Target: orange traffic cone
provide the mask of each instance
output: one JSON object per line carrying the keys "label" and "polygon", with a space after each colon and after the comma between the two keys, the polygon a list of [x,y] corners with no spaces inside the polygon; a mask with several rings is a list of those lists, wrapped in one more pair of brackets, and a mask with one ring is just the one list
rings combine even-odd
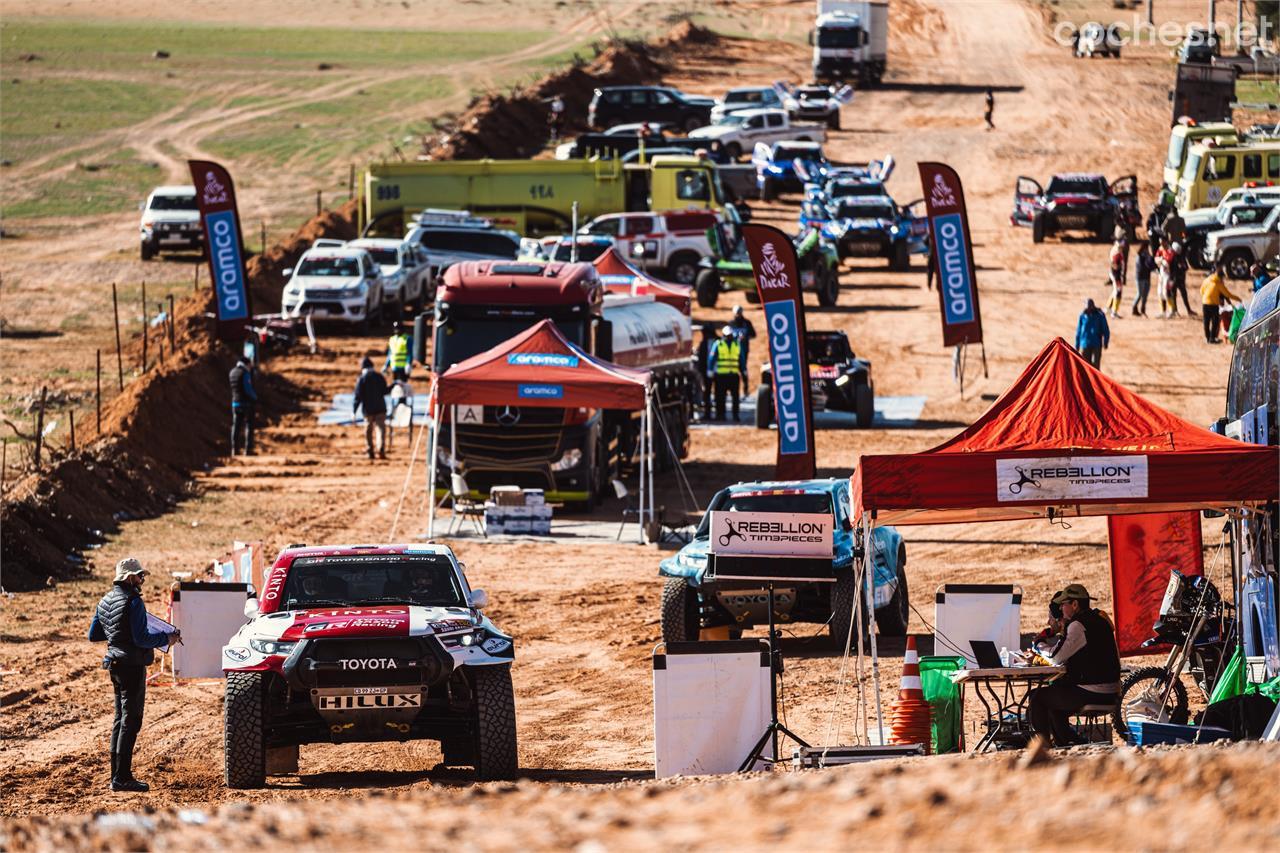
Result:
{"label": "orange traffic cone", "polygon": [[895,744],[923,744],[926,755],[931,752],[931,708],[924,698],[920,678],[918,656],[914,638],[908,636],[899,695],[890,708],[890,733],[889,742]]}

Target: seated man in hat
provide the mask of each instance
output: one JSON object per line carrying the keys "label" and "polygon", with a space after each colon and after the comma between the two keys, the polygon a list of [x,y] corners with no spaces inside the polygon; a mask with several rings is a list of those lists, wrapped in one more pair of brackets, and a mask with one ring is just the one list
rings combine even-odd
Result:
{"label": "seated man in hat", "polygon": [[1064,675],[1049,685],[1032,690],[1028,696],[1030,721],[1035,732],[1051,739],[1055,745],[1066,746],[1081,742],[1079,736],[1069,724],[1068,717],[1087,705],[1115,703],[1120,686],[1120,662],[1113,629],[1108,620],[1096,609],[1090,607],[1091,597],[1083,585],[1071,583],[1051,600],[1061,606],[1065,628],[1062,643],[1046,655],[1047,649],[1038,652],[1052,664],[1066,667]]}

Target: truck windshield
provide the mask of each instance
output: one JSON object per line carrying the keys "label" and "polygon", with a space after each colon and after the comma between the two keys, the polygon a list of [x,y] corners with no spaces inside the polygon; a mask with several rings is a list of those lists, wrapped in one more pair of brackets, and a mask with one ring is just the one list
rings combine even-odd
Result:
{"label": "truck windshield", "polygon": [[858,27],[842,27],[838,28],[819,28],[816,37],[816,43],[819,48],[859,48],[864,42],[864,34],[862,29]]}
{"label": "truck windshield", "polygon": [[800,513],[831,514],[832,510],[830,495],[824,492],[790,492],[779,494],[764,494],[753,492],[732,493],[725,491],[714,497],[698,527],[696,538],[705,539],[709,535],[710,511],[780,513]]}
{"label": "truck windshield", "polygon": [[1171,134],[1165,165],[1167,168],[1176,170],[1181,168],[1185,154],[1187,142],[1186,134],[1175,132]]}
{"label": "truck windshield", "polygon": [[[593,262],[612,247],[612,243],[591,241],[593,242],[583,242],[578,244],[577,257],[577,262]],[[571,244],[562,241],[556,247],[553,260],[567,262],[571,261]]]}
{"label": "truck windshield", "polygon": [[291,565],[283,596],[283,610],[294,610],[321,607],[400,603],[425,606],[467,607],[464,592],[452,563],[447,557],[436,554],[357,554],[333,556],[298,557]]}
{"label": "truck windshield", "polygon": [[[493,348],[531,327],[542,319],[531,311],[530,316],[502,317],[469,317],[460,322],[456,316],[436,325],[433,365],[436,372],[443,372],[453,365]],[[586,323],[579,319],[556,320],[556,327],[571,342],[585,349],[589,349],[586,337]]]}
{"label": "truck windshield", "polygon": [[854,219],[893,219],[894,215],[891,207],[885,204],[870,204],[857,202],[856,198],[852,201],[844,201],[839,205],[838,214],[841,218]]}
{"label": "truck windshield", "polygon": [[779,145],[773,150],[773,160],[777,163],[798,159],[809,161],[818,161],[822,159],[822,155],[817,149],[810,147]]}
{"label": "truck windshield", "polygon": [[1202,154],[1198,152],[1193,152],[1188,155],[1181,175],[1182,179],[1189,179],[1194,180],[1199,173],[1199,169],[1202,158]]}
{"label": "truck windshield", "polygon": [[830,191],[831,198],[886,195],[884,184],[880,182],[868,182],[864,183],[842,183],[833,185]]}
{"label": "truck windshield", "polygon": [[172,210],[193,211],[199,209],[194,195],[157,195],[152,197],[149,206],[149,210]]}
{"label": "truck windshield", "polygon": [[765,103],[771,90],[755,89],[748,89],[744,90],[730,90],[726,95],[724,102],[726,105],[731,104],[756,104]]}
{"label": "truck windshield", "polygon": [[419,240],[423,248],[444,252],[461,252],[487,256],[515,259],[519,253],[519,243],[500,233],[481,230],[426,230],[422,231]]}
{"label": "truck windshield", "polygon": [[371,254],[375,262],[381,266],[395,267],[400,265],[400,261],[396,249],[380,248],[367,248],[366,250]]}
{"label": "truck windshield", "polygon": [[1097,177],[1081,177],[1055,176],[1050,181],[1046,191],[1049,195],[1105,195],[1108,189],[1105,179]]}
{"label": "truck windshield", "polygon": [[310,257],[303,259],[298,268],[297,275],[302,276],[352,277],[361,276],[359,261],[353,257]]}

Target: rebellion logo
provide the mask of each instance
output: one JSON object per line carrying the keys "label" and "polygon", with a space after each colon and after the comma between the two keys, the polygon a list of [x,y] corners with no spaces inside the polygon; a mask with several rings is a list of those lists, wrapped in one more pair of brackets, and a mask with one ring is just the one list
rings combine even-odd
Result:
{"label": "rebellion logo", "polygon": [[997,499],[1002,502],[1030,501],[1049,502],[1067,500],[1147,497],[1148,493],[1148,461],[1146,456],[1103,456],[1099,457],[1057,457],[1001,460],[997,461]]}

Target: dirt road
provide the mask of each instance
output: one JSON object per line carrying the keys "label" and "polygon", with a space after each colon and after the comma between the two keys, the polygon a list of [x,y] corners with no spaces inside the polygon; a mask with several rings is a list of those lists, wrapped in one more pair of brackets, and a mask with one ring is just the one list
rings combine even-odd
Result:
{"label": "dirt road", "polygon": [[[638,832],[680,814],[661,840],[697,847],[731,836],[750,849],[772,841],[831,842],[811,829],[839,812],[848,832],[879,817],[875,838],[903,845],[1054,847],[1064,842],[1049,817],[1017,835],[1004,835],[1024,807],[1008,790],[1045,790],[1121,772],[1102,758],[1052,777],[1009,777],[1007,762],[973,764],[964,759],[771,782],[657,785],[565,793],[542,783],[589,785],[640,779],[652,772],[648,656],[658,637],[657,551],[630,545],[498,544],[460,538],[455,544],[475,585],[491,591],[493,618],[519,638],[516,678],[522,763],[532,781],[492,799],[455,774],[432,773],[436,746],[303,747],[301,773],[260,792],[230,795],[221,786],[220,686],[212,683],[153,688],[137,764],[153,784],[152,795],[124,800],[105,791],[109,688],[83,632],[102,583],[74,583],[6,603],[1,765],[8,781],[2,808],[7,815],[49,815],[109,808],[354,797],[364,817],[340,830],[348,805],[304,844],[372,845],[369,828],[416,808],[464,810],[448,824],[462,838],[476,838],[469,814],[503,815],[532,847],[596,838],[625,849],[655,837]],[[990,377],[983,380],[972,359],[963,399],[951,378],[951,354],[940,347],[936,294],[923,289],[923,268],[895,275],[869,264],[845,269],[839,306],[809,313],[811,328],[844,328],[859,352],[873,359],[878,395],[928,397],[918,428],[818,434],[821,473],[847,477],[863,452],[903,452],[931,447],[974,419],[1049,339],[1072,335],[1083,298],[1105,299],[1105,246],[1068,240],[1033,247],[1029,231],[1007,225],[1014,176],[1080,170],[1138,174],[1147,192],[1157,177],[1167,131],[1162,93],[1169,69],[1155,52],[1130,51],[1120,62],[1075,62],[1049,41],[1041,14],[1016,0],[961,4],[894,0],[891,75],[884,88],[859,93],[828,149],[834,159],[859,160],[892,152],[899,164],[889,186],[901,203],[918,197],[917,160],[950,161],[964,178],[977,248]],[[196,477],[205,495],[160,519],[132,523],[95,558],[100,573],[127,552],[141,557],[159,578],[217,556],[233,538],[264,540],[273,550],[291,542],[370,541],[387,536],[404,481],[406,450],[401,444],[390,463],[367,464],[355,429],[317,427],[314,410],[353,382],[359,357],[380,341],[334,336],[317,356],[300,355],[271,365],[276,387],[293,398],[293,412],[262,432],[262,454],[224,463]],[[1039,628],[1047,595],[1068,581],[1082,581],[1109,602],[1105,523],[1084,519],[1066,528],[1032,524],[907,528],[914,633],[928,634],[919,615],[932,619],[932,591],[942,582],[1007,581],[1024,586],[1023,630]],[[1202,343],[1198,321],[1126,318],[1115,320],[1103,370],[1192,422],[1208,423],[1221,412],[1229,351]],[[790,725],[819,743],[848,742],[855,723],[850,700],[833,710],[841,663],[814,625],[799,625],[789,639],[785,701]],[[728,40],[692,57],[672,74],[671,82],[697,92],[806,75],[807,51],[793,43]],[[744,428],[696,431],[688,473],[701,502],[725,483],[770,475],[774,435]],[[1136,770],[1080,804],[1123,833],[1126,813],[1156,827],[1182,813],[1180,800],[1137,789]],[[977,804],[945,794],[925,814],[901,803],[934,785],[952,791],[972,778],[974,790],[1007,792]],[[972,807],[1006,818],[955,835],[924,835],[926,826]],[[291,806],[260,818],[273,842],[292,839],[298,808]],[[884,699],[895,693],[902,642],[882,642]],[[753,207],[764,219],[795,222],[794,197]],[[996,89],[995,131],[984,129],[981,104],[988,85]],[[1191,759],[1175,756],[1144,766],[1153,779]],[[805,792],[835,785],[841,796],[814,808]],[[1208,829],[1180,837],[1161,836],[1160,846],[1193,846]],[[253,810],[229,805],[217,821],[243,822]],[[733,298],[697,317],[727,320]],[[371,798],[387,789],[411,799],[379,805]],[[920,783],[906,789],[885,787],[896,773]],[[1144,837],[1121,833],[1107,841],[1138,846]],[[501,803],[492,811],[466,811],[478,803]],[[765,800],[778,803],[782,817],[763,810]],[[1206,526],[1205,542],[1217,546],[1218,532]],[[690,801],[712,806],[691,816]],[[1273,816],[1259,832],[1277,832]]]}

